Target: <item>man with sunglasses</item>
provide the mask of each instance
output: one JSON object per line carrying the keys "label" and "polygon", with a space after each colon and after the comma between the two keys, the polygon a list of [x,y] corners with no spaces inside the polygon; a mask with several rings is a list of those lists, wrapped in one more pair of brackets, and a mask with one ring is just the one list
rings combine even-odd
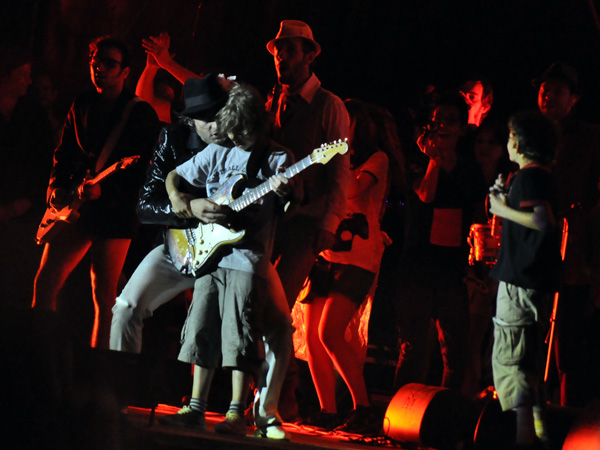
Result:
{"label": "man with sunglasses", "polygon": [[[54,226],[60,230],[51,237],[49,233],[39,240],[45,247],[35,280],[32,307],[53,311],[57,311],[57,297],[67,278],[89,251],[91,259],[91,281],[95,315],[91,340],[91,347],[108,348],[113,304],[117,293],[117,285],[131,241],[137,226],[135,210],[139,190],[144,181],[145,173],[159,130],[158,118],[151,106],[141,101],[123,86],[130,72],[130,52],[126,44],[115,38],[106,36],[97,39],[90,44],[89,63],[91,79],[95,89],[81,94],[76,97],[68,114],[60,143],[54,152],[54,160],[47,193],[48,209],[59,210],[76,202],[81,204],[78,209],[79,217],[74,222],[61,221]],[[137,162],[95,184],[81,182],[111,167],[116,162],[132,156],[139,156]]]}

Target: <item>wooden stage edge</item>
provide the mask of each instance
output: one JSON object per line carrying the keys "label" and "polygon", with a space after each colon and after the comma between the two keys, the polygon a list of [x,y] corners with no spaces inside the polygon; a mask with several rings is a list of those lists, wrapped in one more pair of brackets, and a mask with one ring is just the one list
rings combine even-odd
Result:
{"label": "wooden stage edge", "polygon": [[265,449],[311,450],[326,449],[332,449],[349,450],[373,448],[385,448],[419,450],[432,450],[427,448],[409,444],[402,446],[396,441],[383,437],[364,437],[357,435],[343,433],[323,432],[311,428],[285,422],[283,426],[290,436],[290,440],[277,440],[254,437],[254,428],[249,426],[246,436],[232,436],[219,434],[214,431],[214,425],[224,420],[224,415],[216,413],[207,412],[207,430],[203,431],[192,428],[183,428],[163,425],[158,422],[158,418],[166,414],[174,413],[179,408],[167,405],[161,404],[156,409],[155,416],[152,420],[151,409],[129,406],[122,411],[122,427],[127,450],[155,450],[196,449],[225,450],[250,449],[254,450]]}

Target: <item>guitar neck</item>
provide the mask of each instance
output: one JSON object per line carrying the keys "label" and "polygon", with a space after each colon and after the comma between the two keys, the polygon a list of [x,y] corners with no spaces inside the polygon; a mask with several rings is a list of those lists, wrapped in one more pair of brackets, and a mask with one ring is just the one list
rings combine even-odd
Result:
{"label": "guitar neck", "polygon": [[104,170],[91,179],[86,181],[86,184],[96,184],[100,182],[110,175],[117,171],[118,169],[118,163],[116,163]]}
{"label": "guitar neck", "polygon": [[83,182],[83,183],[92,185],[100,182],[117,171],[126,168],[132,164],[138,161],[140,157],[139,155],[136,155],[123,158],[102,171],[92,178]]}
{"label": "guitar neck", "polygon": [[[272,191],[269,181],[267,180],[256,187],[246,192],[228,205],[232,209],[237,212],[262,198]],[[309,155],[287,168],[281,175],[289,179],[297,175],[315,162],[312,157],[312,155]]]}

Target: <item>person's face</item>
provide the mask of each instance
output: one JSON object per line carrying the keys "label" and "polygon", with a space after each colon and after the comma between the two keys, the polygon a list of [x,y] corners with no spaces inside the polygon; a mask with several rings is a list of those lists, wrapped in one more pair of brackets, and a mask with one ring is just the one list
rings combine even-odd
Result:
{"label": "person's face", "polygon": [[496,140],[493,130],[489,129],[481,129],[478,133],[474,142],[474,153],[477,160],[481,166],[492,164],[496,164],[500,159],[504,150],[502,144]]}
{"label": "person's face", "polygon": [[549,79],[541,84],[538,94],[538,105],[541,112],[546,116],[555,121],[565,118],[579,99],[579,96],[573,94],[569,86],[563,82]]}
{"label": "person's face", "polygon": [[277,41],[274,46],[274,63],[279,83],[293,86],[306,79],[310,73],[310,65],[315,57],[315,52],[304,53],[301,38],[288,38]]}
{"label": "person's face", "polygon": [[469,107],[469,124],[479,126],[483,115],[489,110],[489,106],[485,101],[483,84],[479,81],[476,81],[470,88],[460,91],[465,101]]}
{"label": "person's face", "polygon": [[466,103],[468,104],[470,108],[481,108],[481,105],[484,91],[482,83],[478,80],[471,88],[461,91]]}
{"label": "person's face", "polygon": [[16,95],[20,97],[26,94],[29,86],[32,82],[31,77],[31,64],[27,63],[15,69],[9,76],[6,84],[12,87],[11,89]]}
{"label": "person's face", "polygon": [[435,108],[432,117],[432,121],[436,129],[436,134],[439,142],[445,146],[455,145],[458,140],[464,133],[464,128],[460,118],[460,112],[457,107],[450,105],[440,105]]}
{"label": "person's face", "polygon": [[243,150],[248,150],[255,144],[256,140],[256,136],[246,137],[238,136],[232,132],[228,132],[229,139],[233,142],[235,146]]}
{"label": "person's face", "polygon": [[201,139],[207,144],[218,144],[222,141],[218,133],[217,125],[215,121],[208,122],[204,120],[198,119],[193,119],[194,127],[196,132]]}
{"label": "person's face", "polygon": [[124,82],[130,72],[130,68],[122,68],[122,54],[117,48],[103,48],[96,51],[90,59],[90,68],[91,78],[98,92],[113,90],[120,91],[123,87]]}
{"label": "person's face", "polygon": [[508,144],[507,143],[507,148],[509,155],[509,159],[514,162],[518,162],[518,143],[517,139],[512,130],[510,130]]}

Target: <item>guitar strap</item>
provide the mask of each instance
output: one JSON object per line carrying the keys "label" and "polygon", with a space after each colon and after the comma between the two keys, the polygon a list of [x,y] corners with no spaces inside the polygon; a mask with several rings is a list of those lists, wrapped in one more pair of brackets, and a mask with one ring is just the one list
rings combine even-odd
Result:
{"label": "guitar strap", "polygon": [[126,105],[122,113],[121,119],[113,129],[107,139],[96,162],[95,169],[95,173],[97,173],[104,167],[121,135],[132,109],[137,103],[141,101],[140,97],[134,96]]}
{"label": "guitar strap", "polygon": [[261,143],[259,147],[255,147],[251,153],[248,159],[246,167],[246,175],[248,181],[252,180],[256,178],[260,169],[265,162],[269,153],[270,145],[268,139],[267,142]]}

